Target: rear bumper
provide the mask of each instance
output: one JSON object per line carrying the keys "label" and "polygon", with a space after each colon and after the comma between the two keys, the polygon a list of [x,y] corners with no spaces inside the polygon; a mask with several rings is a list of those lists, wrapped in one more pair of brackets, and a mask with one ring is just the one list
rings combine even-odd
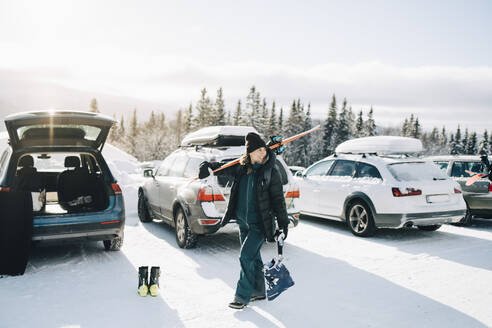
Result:
{"label": "rear bumper", "polygon": [[422,213],[393,214],[378,214],[374,215],[375,223],[376,227],[381,228],[400,228],[415,225],[425,226],[434,225],[439,225],[447,223],[458,223],[465,215],[466,211],[464,208],[463,210],[447,211],[440,212]]}
{"label": "rear bumper", "polygon": [[110,204],[106,210],[97,212],[85,213],[75,213],[56,215],[38,216],[34,216],[33,221],[33,240],[53,240],[76,239],[101,240],[109,240],[123,235],[125,220],[125,216],[124,205],[122,196],[114,196],[110,198]]}
{"label": "rear bumper", "polygon": [[45,227],[47,226],[34,227],[32,240],[38,241],[43,240],[87,239],[88,240],[109,240],[122,236],[124,227],[124,225],[120,223],[100,224],[102,223],[80,224],[62,225]]}

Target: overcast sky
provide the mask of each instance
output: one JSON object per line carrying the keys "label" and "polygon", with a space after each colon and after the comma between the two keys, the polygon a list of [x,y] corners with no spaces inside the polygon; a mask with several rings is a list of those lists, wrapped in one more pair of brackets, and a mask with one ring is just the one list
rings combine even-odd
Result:
{"label": "overcast sky", "polygon": [[489,124],[492,111],[492,1],[207,1],[34,1],[0,0],[0,70],[35,81],[45,81],[90,93],[129,97],[163,105],[168,110],[175,110],[197,100],[201,88],[206,87],[214,97],[217,87],[223,87],[228,109],[233,108],[238,98],[245,97],[250,86],[254,84],[264,97],[288,108],[293,97],[311,103],[315,116],[324,118],[333,92],[341,100],[346,96],[355,111],[374,106],[377,124],[396,125],[411,112],[418,114],[426,129],[445,124],[452,130],[459,124],[479,131],[492,128]]}

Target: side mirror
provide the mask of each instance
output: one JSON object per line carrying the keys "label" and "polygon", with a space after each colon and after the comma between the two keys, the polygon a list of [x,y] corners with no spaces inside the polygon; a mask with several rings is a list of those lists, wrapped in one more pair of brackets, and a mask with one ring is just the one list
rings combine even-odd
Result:
{"label": "side mirror", "polygon": [[151,169],[145,169],[143,173],[144,177],[150,177],[154,178],[153,170]]}
{"label": "side mirror", "polygon": [[298,171],[295,173],[295,177],[303,178],[304,176],[302,171]]}

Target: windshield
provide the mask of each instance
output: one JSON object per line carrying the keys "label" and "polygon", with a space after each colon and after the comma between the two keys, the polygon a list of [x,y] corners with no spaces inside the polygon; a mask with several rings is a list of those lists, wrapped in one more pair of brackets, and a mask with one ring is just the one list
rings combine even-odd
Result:
{"label": "windshield", "polygon": [[404,163],[395,163],[387,165],[390,172],[396,180],[401,181],[417,181],[440,180],[446,180],[447,176],[439,167],[432,163],[426,162],[406,162]]}

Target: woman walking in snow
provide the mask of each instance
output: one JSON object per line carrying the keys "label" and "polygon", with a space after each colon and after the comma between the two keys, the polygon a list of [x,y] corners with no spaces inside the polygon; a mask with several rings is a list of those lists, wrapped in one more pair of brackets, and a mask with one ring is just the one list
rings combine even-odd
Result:
{"label": "woman walking in snow", "polygon": [[[227,224],[231,219],[236,219],[239,226],[241,247],[240,258],[241,271],[234,299],[228,306],[235,309],[242,309],[251,301],[265,299],[265,284],[262,270],[263,266],[260,250],[265,240],[273,242],[274,237],[283,233],[285,239],[288,232],[288,220],[280,175],[275,166],[276,155],[267,146],[258,134],[251,132],[246,137],[246,153],[240,158],[240,165],[233,166],[217,173],[231,176],[233,180],[228,206],[221,225]],[[210,175],[209,168],[216,169],[220,167],[219,163],[204,162],[200,165],[199,178],[203,179]],[[275,217],[278,223],[279,229],[275,233]]]}

